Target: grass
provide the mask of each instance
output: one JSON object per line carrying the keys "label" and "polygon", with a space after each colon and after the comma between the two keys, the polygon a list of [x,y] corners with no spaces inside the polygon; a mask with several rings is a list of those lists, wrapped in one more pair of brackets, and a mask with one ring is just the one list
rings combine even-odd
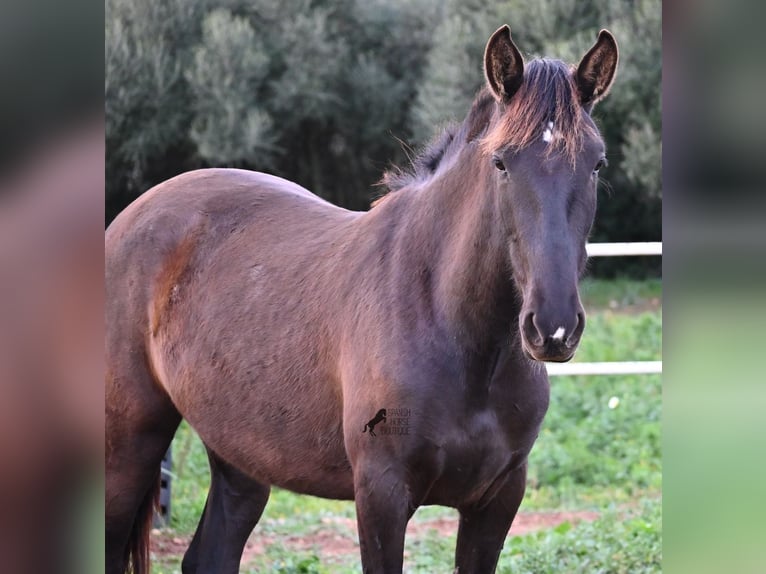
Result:
{"label": "grass", "polygon": [[580,294],[586,308],[590,310],[598,310],[610,308],[622,308],[635,305],[650,303],[655,300],[661,301],[662,293],[662,286],[661,279],[651,279],[640,281],[629,279],[610,279],[610,280],[587,278],[580,283]]}
{"label": "grass", "polygon": [[642,502],[638,509],[625,512],[613,508],[608,510],[598,519],[591,523],[582,523],[574,527],[567,521],[552,529],[522,537],[512,538],[502,552],[498,569],[498,574],[558,574],[564,572],[584,572],[606,574],[636,574],[661,572],[662,519],[660,499],[654,498]]}
{"label": "grass", "polygon": [[[559,574],[563,572],[591,572],[603,574],[647,574],[661,572],[662,518],[661,499],[654,496],[627,510],[614,507],[607,508],[595,522],[582,522],[576,525],[566,521],[553,528],[510,538],[501,553],[498,565],[498,574]],[[247,564],[241,571],[245,574],[268,572],[279,574],[356,574],[360,571],[356,554],[330,560],[319,558],[320,548],[295,552],[288,544],[277,542],[268,547],[266,552]],[[415,539],[408,539],[405,551],[405,571],[409,574],[432,574],[436,572],[450,572],[456,540],[454,535],[444,536],[434,530]],[[180,557],[173,557],[164,561],[156,571],[163,574],[180,571]]]}
{"label": "grass", "polygon": [[[661,377],[657,375],[632,375],[634,376],[560,377],[552,379],[551,404],[538,440],[530,456],[529,482],[532,487],[525,501],[526,508],[574,507],[599,507],[610,501],[628,501],[643,493],[657,491],[661,488]],[[658,312],[628,315],[606,312],[590,316],[586,332],[576,357],[579,361],[661,360],[661,319]]]}
{"label": "grass", "polygon": [[[581,571],[607,573],[660,572],[661,542],[661,378],[657,375],[560,377],[552,378],[550,409],[530,458],[528,487],[521,511],[568,510],[597,510],[602,515],[593,523],[567,524],[511,539],[502,552],[498,573],[536,573]],[[661,360],[661,281],[610,281],[586,280],[581,291],[588,314],[588,325],[575,361]],[[326,519],[354,519],[354,503],[325,500],[274,489],[257,531],[274,541],[243,567],[243,572],[272,572],[284,574],[313,574],[359,572],[358,553],[330,557],[320,547],[296,550],[295,539],[308,539],[331,528],[339,528],[348,539],[356,537],[352,527],[337,526]],[[209,480],[205,449],[192,430],[183,422],[174,442],[174,471],[171,527],[173,535],[184,536],[193,533],[204,506]],[[450,572],[455,538],[427,532],[407,542],[406,571],[415,573]],[[412,520],[424,523],[437,517],[455,516],[454,510],[437,507],[421,508]],[[180,572],[180,557],[164,555],[155,573]]]}

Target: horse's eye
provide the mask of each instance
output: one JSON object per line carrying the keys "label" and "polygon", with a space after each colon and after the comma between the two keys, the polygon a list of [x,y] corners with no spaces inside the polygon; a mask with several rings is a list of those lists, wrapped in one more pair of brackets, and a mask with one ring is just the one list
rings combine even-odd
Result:
{"label": "horse's eye", "polygon": [[594,169],[594,173],[598,173],[601,168],[605,167],[609,164],[608,163],[605,157],[602,157],[598,162],[596,165]]}
{"label": "horse's eye", "polygon": [[502,172],[506,172],[506,168],[503,162],[499,157],[495,156],[494,155],[492,159],[494,167],[497,169]]}

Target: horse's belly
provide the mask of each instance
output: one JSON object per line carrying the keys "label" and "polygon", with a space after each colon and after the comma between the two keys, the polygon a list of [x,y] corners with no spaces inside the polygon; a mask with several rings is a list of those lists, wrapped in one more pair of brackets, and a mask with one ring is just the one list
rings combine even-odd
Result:
{"label": "horse's belly", "polygon": [[181,414],[197,432],[205,445],[223,459],[260,482],[285,488],[296,492],[331,498],[353,499],[353,479],[344,444],[341,407],[332,381],[308,376],[297,380],[278,367],[258,372],[253,362],[234,369],[231,364],[210,363],[203,365],[196,362],[194,370],[169,372],[164,386]]}
{"label": "horse's belly", "polygon": [[212,423],[207,416],[197,421],[193,412],[186,414],[187,419],[199,434],[204,444],[220,457],[260,482],[284,488],[295,492],[328,498],[353,499],[353,475],[343,444],[342,428],[331,423],[323,426],[306,423],[300,428],[280,420],[279,415],[255,421],[252,416],[235,415],[224,425]]}
{"label": "horse's belly", "polygon": [[[283,487],[297,492],[335,498],[353,498],[352,472],[346,454],[343,436],[341,394],[326,368],[311,358],[320,354],[313,345],[316,338],[281,324],[273,325],[268,321],[268,305],[239,309],[233,323],[222,324],[212,321],[213,312],[201,313],[202,303],[191,300],[177,317],[178,326],[168,334],[160,333],[150,348],[152,363],[160,381],[180,413],[198,433],[205,445],[223,459],[262,483]],[[216,301],[214,311],[224,313],[223,302]]]}

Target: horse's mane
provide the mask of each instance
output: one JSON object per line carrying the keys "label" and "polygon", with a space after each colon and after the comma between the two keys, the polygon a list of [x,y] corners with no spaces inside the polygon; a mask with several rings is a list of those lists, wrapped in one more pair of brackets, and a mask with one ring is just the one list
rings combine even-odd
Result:
{"label": "horse's mane", "polygon": [[[581,148],[584,130],[590,129],[590,125],[582,120],[577,89],[573,79],[572,68],[560,60],[543,58],[530,61],[525,67],[523,83],[500,114],[495,114],[495,99],[486,87],[478,93],[465,120],[461,124],[453,123],[442,130],[412,161],[410,169],[403,169],[395,166],[385,172],[380,183],[392,192],[413,184],[426,182],[434,175],[440,166],[455,155],[467,143],[478,140],[484,153],[489,154],[504,148],[523,149],[542,134],[552,121],[555,133],[548,152],[558,149],[574,164],[577,151]],[[499,115],[498,121],[493,121],[494,115]]]}
{"label": "horse's mane", "polygon": [[473,141],[486,130],[494,109],[495,99],[487,89],[483,88],[475,98],[468,114],[462,123],[452,123],[443,128],[418,154],[412,161],[409,170],[394,166],[385,172],[380,184],[392,192],[397,191],[410,184],[425,182],[437,171],[439,167],[452,157],[469,141]]}

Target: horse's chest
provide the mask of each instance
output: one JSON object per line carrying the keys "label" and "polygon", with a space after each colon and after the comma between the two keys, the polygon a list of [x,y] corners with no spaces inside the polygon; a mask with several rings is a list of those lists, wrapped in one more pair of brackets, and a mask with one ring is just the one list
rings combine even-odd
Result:
{"label": "horse's chest", "polygon": [[462,423],[454,427],[442,437],[441,447],[442,455],[442,467],[440,475],[432,490],[433,503],[456,505],[475,502],[488,494],[501,483],[508,473],[521,465],[526,459],[531,443],[527,437],[509,435],[503,424],[499,421],[495,412],[487,410],[466,417]]}

